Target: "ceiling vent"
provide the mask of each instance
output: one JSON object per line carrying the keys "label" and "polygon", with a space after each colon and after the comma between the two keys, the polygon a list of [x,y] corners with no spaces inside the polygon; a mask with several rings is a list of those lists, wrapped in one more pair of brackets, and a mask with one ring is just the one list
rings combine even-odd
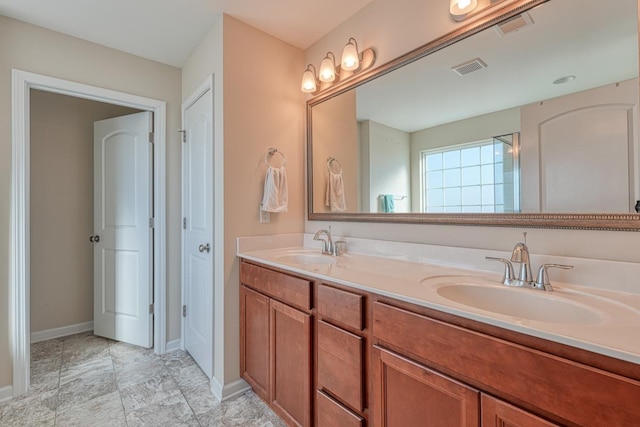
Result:
{"label": "ceiling vent", "polygon": [[487,67],[487,64],[483,62],[479,57],[474,59],[466,62],[462,64],[452,67],[452,70],[461,76],[480,70]]}
{"label": "ceiling vent", "polygon": [[516,32],[534,24],[533,20],[530,15],[526,11],[513,17],[494,26],[495,31],[497,32],[500,37],[503,37]]}

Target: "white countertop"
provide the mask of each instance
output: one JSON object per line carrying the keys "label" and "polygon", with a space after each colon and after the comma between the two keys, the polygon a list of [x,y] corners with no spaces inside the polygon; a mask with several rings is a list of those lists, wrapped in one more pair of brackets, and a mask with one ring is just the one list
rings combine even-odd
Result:
{"label": "white countertop", "polygon": [[[295,260],[296,255],[316,257],[321,255],[318,248],[303,247],[304,240],[290,235],[280,238],[239,238],[238,256],[246,259],[318,279],[355,288],[500,327],[635,363],[640,364],[640,295],[565,284],[552,281],[555,291],[549,292],[520,288],[508,288],[500,284],[501,274],[472,268],[462,268],[441,263],[417,262],[408,261],[398,254],[393,257],[386,257],[352,253],[336,258],[334,264],[301,263]],[[517,317],[517,306],[507,308],[509,315],[502,314],[459,303],[442,296],[441,289],[445,286],[468,283],[488,292],[497,287],[497,294],[501,296],[505,292],[518,292],[517,298],[525,303],[525,310],[531,304],[542,304],[545,310],[559,310],[540,316]],[[572,313],[562,313],[565,303],[585,316],[572,317]],[[490,257],[497,255],[485,250]]]}

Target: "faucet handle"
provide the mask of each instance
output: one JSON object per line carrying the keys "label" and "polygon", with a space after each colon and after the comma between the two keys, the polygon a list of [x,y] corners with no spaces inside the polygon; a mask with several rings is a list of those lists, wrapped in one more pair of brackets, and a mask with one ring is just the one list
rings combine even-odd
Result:
{"label": "faucet handle", "polygon": [[572,269],[574,267],[569,265],[555,264],[544,264],[539,268],[536,281],[532,286],[536,289],[542,289],[546,291],[552,291],[553,289],[550,283],[548,273],[548,269],[551,268]]}
{"label": "faucet handle", "polygon": [[498,261],[503,263],[505,268],[503,274],[502,283],[506,285],[511,285],[514,278],[513,267],[510,261],[506,259],[497,257],[491,257],[487,256],[486,259],[492,261]]}

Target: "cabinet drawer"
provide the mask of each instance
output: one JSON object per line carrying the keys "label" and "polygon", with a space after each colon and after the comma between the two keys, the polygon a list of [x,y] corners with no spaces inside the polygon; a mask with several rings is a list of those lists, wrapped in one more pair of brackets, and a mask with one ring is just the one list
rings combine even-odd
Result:
{"label": "cabinet drawer", "polygon": [[363,427],[364,423],[362,418],[356,415],[329,397],[321,391],[317,391],[316,397],[317,425],[320,427]]}
{"label": "cabinet drawer", "polygon": [[345,326],[360,331],[363,329],[363,296],[331,287],[326,285],[318,285],[317,310],[319,315]]}
{"label": "cabinet drawer", "polygon": [[241,263],[240,268],[240,277],[241,283],[260,292],[307,311],[312,308],[311,295],[312,284],[310,281],[246,263]]}
{"label": "cabinet drawer", "polygon": [[342,330],[319,320],[317,334],[317,388],[326,391],[353,409],[361,412],[363,409],[363,343],[362,338]]}
{"label": "cabinet drawer", "polygon": [[443,322],[382,303],[376,302],[373,306],[373,320],[372,324],[374,340],[378,339],[381,346],[387,346],[457,378],[499,396],[506,396],[510,401],[564,424],[591,425],[640,425],[640,412],[637,405],[640,400],[640,382],[490,336]]}

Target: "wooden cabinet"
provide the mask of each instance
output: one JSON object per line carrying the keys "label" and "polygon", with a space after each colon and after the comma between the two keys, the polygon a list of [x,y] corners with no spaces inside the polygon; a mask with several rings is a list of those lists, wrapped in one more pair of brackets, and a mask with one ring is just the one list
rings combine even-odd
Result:
{"label": "wooden cabinet", "polygon": [[270,327],[270,298],[242,286],[240,290],[241,306],[241,375],[252,387],[257,395],[266,401],[270,402],[270,368],[269,364],[270,356]]}
{"label": "wooden cabinet", "polygon": [[431,427],[442,426],[477,427],[479,422],[479,391],[399,355],[378,347],[373,348],[373,371],[375,388],[374,395],[374,427]]}
{"label": "wooden cabinet", "polygon": [[343,286],[317,282],[243,261],[241,267],[241,375],[289,426],[344,427],[479,426],[486,427],[640,426],[640,377],[637,366],[600,355],[408,303]]}
{"label": "wooden cabinet", "polygon": [[311,426],[311,316],[305,313],[274,300],[271,300],[271,404],[275,411],[290,425]]}
{"label": "wooden cabinet", "polygon": [[481,412],[482,416],[481,427],[558,427],[558,425],[547,421],[530,413],[520,409],[503,401],[482,393],[481,400]]}
{"label": "wooden cabinet", "polygon": [[306,280],[243,262],[240,269],[241,285],[240,291],[241,333],[241,375],[253,388],[257,395],[270,404],[272,408],[289,426],[312,427],[312,341],[311,282]]}
{"label": "wooden cabinet", "polygon": [[[555,425],[542,423],[542,418],[549,419],[561,425],[586,426],[623,426],[640,425],[640,382],[531,348],[376,301],[373,305],[373,340],[378,345],[404,355],[416,363],[442,373],[509,402],[492,402],[486,397],[483,409],[484,425],[519,426]],[[374,381],[375,395],[397,393],[388,387],[378,361]],[[376,415],[380,414],[379,404],[385,404],[379,397],[375,401]]]}
{"label": "wooden cabinet", "polygon": [[365,424],[366,397],[365,340],[363,335],[364,323],[363,314],[364,296],[320,283],[317,288],[317,308],[316,337],[317,341],[316,364],[317,393],[316,398],[316,422],[319,427],[344,426],[360,426]]}

